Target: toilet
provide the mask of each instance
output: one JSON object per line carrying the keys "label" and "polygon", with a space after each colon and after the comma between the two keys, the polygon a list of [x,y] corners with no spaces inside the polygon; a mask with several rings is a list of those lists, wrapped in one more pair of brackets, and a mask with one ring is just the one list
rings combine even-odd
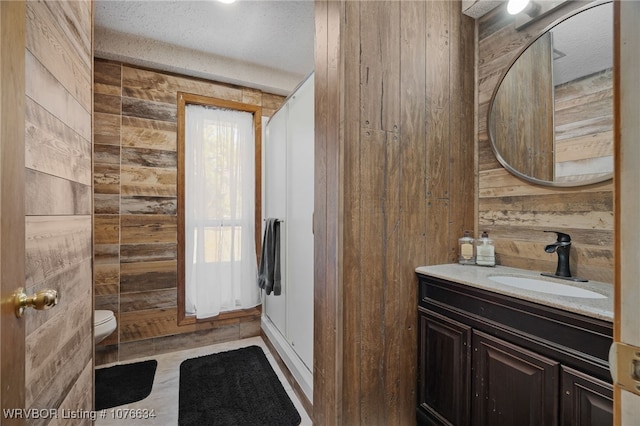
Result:
{"label": "toilet", "polygon": [[113,312],[109,310],[96,310],[94,313],[94,338],[95,344],[99,343],[111,334],[116,328],[117,324],[116,319]]}

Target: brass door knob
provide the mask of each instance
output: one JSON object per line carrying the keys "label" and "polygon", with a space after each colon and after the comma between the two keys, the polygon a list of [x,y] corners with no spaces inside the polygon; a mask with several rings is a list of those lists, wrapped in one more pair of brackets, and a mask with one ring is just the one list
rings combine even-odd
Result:
{"label": "brass door knob", "polygon": [[18,318],[22,317],[25,309],[31,307],[37,310],[46,310],[55,306],[58,301],[58,292],[53,289],[44,289],[37,292],[31,296],[27,296],[23,288],[19,288],[14,294],[14,300],[15,314]]}

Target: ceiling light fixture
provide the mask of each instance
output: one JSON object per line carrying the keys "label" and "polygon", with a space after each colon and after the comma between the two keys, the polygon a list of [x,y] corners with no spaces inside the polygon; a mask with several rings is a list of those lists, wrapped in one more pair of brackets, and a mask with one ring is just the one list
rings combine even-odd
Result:
{"label": "ceiling light fixture", "polygon": [[521,12],[526,9],[530,2],[530,0],[509,0],[507,6],[507,12],[512,15],[515,15]]}
{"label": "ceiling light fixture", "polygon": [[230,4],[235,2],[237,0],[217,0],[220,2],[226,4]]}

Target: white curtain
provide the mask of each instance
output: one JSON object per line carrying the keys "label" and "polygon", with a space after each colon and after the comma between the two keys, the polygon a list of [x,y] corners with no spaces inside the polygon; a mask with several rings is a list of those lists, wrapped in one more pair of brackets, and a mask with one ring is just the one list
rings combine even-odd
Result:
{"label": "white curtain", "polygon": [[255,143],[252,113],[214,108],[187,104],[185,116],[185,232],[186,312],[202,319],[217,315],[221,312],[252,307],[260,303],[260,294],[256,282],[257,270],[254,233],[255,217]]}

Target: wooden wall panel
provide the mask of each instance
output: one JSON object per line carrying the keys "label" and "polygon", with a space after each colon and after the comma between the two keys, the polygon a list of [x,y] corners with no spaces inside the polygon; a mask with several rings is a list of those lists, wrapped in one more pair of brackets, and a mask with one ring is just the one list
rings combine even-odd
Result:
{"label": "wooden wall panel", "polygon": [[91,186],[80,183],[30,169],[26,169],[25,176],[26,185],[25,192],[25,209],[27,215],[44,215],[48,214],[57,215],[87,215],[91,214]]}
{"label": "wooden wall panel", "polygon": [[[557,11],[537,21],[520,31],[514,30],[513,17],[508,16],[504,4],[478,20],[478,98],[477,111],[478,133],[478,216],[477,233],[487,230],[496,243],[497,262],[504,265],[548,272],[554,272],[558,255],[544,253],[544,245],[555,241],[555,235],[542,232],[554,230],[565,232],[572,236],[571,268],[574,275],[597,281],[613,282],[613,185],[611,181],[593,185],[573,188],[558,188],[535,185],[512,176],[498,164],[491,150],[486,129],[488,103],[500,76],[521,48],[553,21],[588,2],[570,2]],[[561,103],[569,96],[560,93]],[[567,87],[565,92],[575,91]]]}
{"label": "wooden wall panel", "polygon": [[[90,167],[91,149],[90,139],[85,139],[38,104],[32,98],[27,98],[25,115],[26,122],[25,161],[28,168],[61,177],[88,185],[91,183],[91,171]],[[87,120],[90,116],[84,110],[84,116]]]}
{"label": "wooden wall panel", "polygon": [[[402,184],[407,190],[400,192],[400,217],[399,238],[401,245],[403,260],[407,264],[421,264],[427,252],[427,236],[421,231],[427,229],[427,215],[426,184],[427,180],[426,143],[420,143],[420,139],[426,134],[426,96],[417,96],[413,94],[426,93],[426,74],[427,64],[426,45],[426,37],[411,37],[415,28],[419,28],[427,19],[427,2],[401,2],[401,36],[404,41],[400,47],[401,94],[400,128],[410,136],[401,138],[399,155],[402,160],[403,168],[411,171],[401,173]],[[398,311],[401,348],[399,346],[399,367],[398,377],[400,383],[409,383],[417,377],[417,366],[414,362],[418,343],[414,333],[417,321],[416,311],[414,302],[417,298],[418,290],[414,272],[407,268],[400,268],[399,273],[399,282],[406,283],[415,282],[412,286],[406,285],[400,290],[409,294],[398,298]],[[397,399],[397,413],[406,413],[415,409],[416,389],[412,386],[401,386]]]}
{"label": "wooden wall panel", "polygon": [[472,19],[462,16],[460,2],[325,2],[316,2],[316,107],[315,290],[314,421],[318,424],[402,425],[415,423],[417,339],[417,282],[414,270],[416,266],[449,262],[455,252],[460,229],[472,229],[474,213],[473,142],[473,71],[474,27]]}
{"label": "wooden wall panel", "polygon": [[[177,327],[177,162],[176,149],[177,132],[176,119],[178,91],[256,104],[265,103],[273,112],[284,102],[284,97],[263,93],[257,90],[138,68],[95,58],[94,89],[96,94],[94,98],[94,202],[95,266],[94,281],[96,309],[112,309],[118,318],[118,330],[97,347],[96,364],[142,356],[150,348],[162,352],[185,344],[184,334],[191,335],[199,330],[208,330],[207,326],[187,327]],[[259,312],[241,328],[239,320],[232,324],[233,330],[206,333],[212,340],[193,338],[188,347],[197,342],[205,344],[237,338],[243,333],[259,333]],[[208,325],[222,331],[227,321]]]}
{"label": "wooden wall panel", "polygon": [[[557,177],[564,180],[587,179],[598,174],[613,170],[613,85],[612,68],[565,84],[556,88],[555,93],[555,102],[556,162],[558,166]],[[592,170],[601,172],[587,174],[585,170]]]}
{"label": "wooden wall panel", "polygon": [[[43,288],[52,288],[59,291],[59,303],[54,309],[42,312],[26,312],[26,409],[41,409],[68,408],[91,410],[93,405],[92,359],[93,355],[92,262],[91,188],[92,134],[92,3],[88,1],[69,2],[27,1],[26,50],[26,68],[25,151],[26,215],[25,219],[26,251],[25,269],[27,294]],[[45,423],[49,421],[41,419],[30,424]]]}
{"label": "wooden wall panel", "polygon": [[493,102],[491,131],[498,150],[503,160],[517,170],[537,179],[549,181],[554,180],[554,125],[552,56],[553,56],[551,33],[547,33],[530,46],[511,67],[508,73],[502,81]]}
{"label": "wooden wall panel", "polygon": [[[88,45],[76,39],[86,35],[81,32],[69,31],[59,26],[57,20],[61,18],[68,19],[71,15],[64,11],[59,14],[53,8],[45,7],[27,7],[27,19],[38,22],[37,26],[31,26],[27,32],[27,40],[30,50],[49,71],[66,87],[69,92],[88,112],[91,108],[91,92],[85,89],[91,86],[91,62],[85,59],[90,56],[90,40]],[[86,55],[79,55],[78,52],[84,52]]]}
{"label": "wooden wall panel", "polygon": [[[358,98],[360,66],[358,62],[342,63],[342,48],[354,53],[359,42],[359,9],[361,2],[327,2],[315,1],[315,54],[316,62],[314,80],[315,113],[314,158],[314,348],[313,384],[314,388],[313,417],[314,424],[340,424],[344,413],[356,421],[355,415],[359,414],[357,401],[344,399],[343,395],[356,393],[360,380],[357,371],[359,359],[359,342],[356,338],[345,340],[342,328],[343,321],[354,330],[359,326],[359,303],[353,303],[343,310],[344,300],[348,300],[348,293],[358,294],[360,290],[358,285],[343,288],[340,275],[341,253],[339,240],[341,233],[352,238],[357,238],[357,226],[340,228],[338,216],[344,207],[344,222],[356,221],[359,210],[349,208],[353,204],[357,206],[357,197],[345,197],[340,174],[343,169],[341,153],[343,147],[340,141],[343,131],[353,144],[344,147],[344,158],[352,158],[351,167],[345,169],[345,182],[351,182],[348,177],[357,175],[359,168],[357,147],[351,155],[350,150],[359,144],[359,111],[344,107],[341,88],[349,88],[351,97]],[[359,247],[343,255],[359,259]],[[359,270],[343,270],[356,282]],[[352,381],[348,382],[341,380],[350,374]],[[343,19],[350,25],[342,25]],[[347,125],[341,126],[343,118]],[[348,174],[351,168],[355,175]],[[353,369],[354,373],[350,373],[347,369]],[[348,354],[354,354],[349,360]]]}

